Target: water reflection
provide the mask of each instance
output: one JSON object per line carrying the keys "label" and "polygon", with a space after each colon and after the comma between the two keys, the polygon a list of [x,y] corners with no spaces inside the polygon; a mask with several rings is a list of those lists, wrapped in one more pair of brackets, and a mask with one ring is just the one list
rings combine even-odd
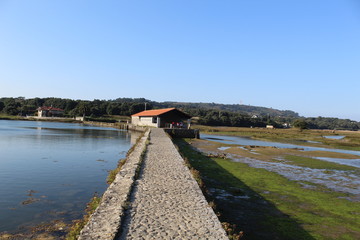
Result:
{"label": "water reflection", "polygon": [[68,221],[81,217],[86,204],[95,192],[102,193],[107,187],[105,180],[109,170],[115,168],[118,160],[125,157],[131,143],[131,134],[126,131],[76,124],[44,122],[11,121],[1,120],[0,125],[0,190],[1,194],[0,203],[0,231],[16,231],[20,228],[52,220],[60,217]]}

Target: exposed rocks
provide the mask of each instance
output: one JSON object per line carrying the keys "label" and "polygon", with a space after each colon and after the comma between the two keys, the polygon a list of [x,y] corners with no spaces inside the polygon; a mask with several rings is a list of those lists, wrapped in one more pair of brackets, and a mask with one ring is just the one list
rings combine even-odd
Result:
{"label": "exposed rocks", "polygon": [[225,159],[227,158],[227,154],[223,153],[209,153],[208,152],[207,157],[214,158],[220,158]]}

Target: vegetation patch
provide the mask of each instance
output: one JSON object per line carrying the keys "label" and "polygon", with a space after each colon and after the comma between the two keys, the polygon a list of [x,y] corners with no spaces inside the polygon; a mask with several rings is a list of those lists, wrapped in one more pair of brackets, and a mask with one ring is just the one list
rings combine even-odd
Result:
{"label": "vegetation patch", "polygon": [[29,228],[26,232],[11,234],[4,232],[5,233],[0,233],[0,239],[3,240],[29,239],[47,240],[64,239],[67,231],[69,227],[70,226],[61,220],[55,220],[50,222],[49,222],[30,227]]}
{"label": "vegetation patch", "polygon": [[6,114],[0,114],[0,120],[27,120],[26,118],[19,116],[10,115]]}
{"label": "vegetation patch", "polygon": [[116,176],[120,171],[122,167],[126,162],[127,159],[125,158],[120,160],[119,160],[118,164],[116,168],[112,170],[110,170],[106,180],[107,184],[109,184],[109,185],[115,180]]}
{"label": "vegetation patch", "polygon": [[95,194],[91,200],[87,205],[87,207],[85,211],[86,213],[83,218],[83,219],[73,221],[73,224],[70,229],[66,237],[66,240],[75,240],[79,238],[80,232],[87,223],[89,220],[91,216],[99,205],[101,201],[101,197],[97,196],[97,194]]}

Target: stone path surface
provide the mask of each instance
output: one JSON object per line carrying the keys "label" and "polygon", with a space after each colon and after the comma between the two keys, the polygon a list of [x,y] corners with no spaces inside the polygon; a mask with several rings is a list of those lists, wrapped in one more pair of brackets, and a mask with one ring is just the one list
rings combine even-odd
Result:
{"label": "stone path surface", "polygon": [[120,230],[116,239],[120,240],[127,239],[213,239],[219,240],[228,238],[212,208],[208,206],[208,204],[195,180],[193,178],[189,170],[168,136],[164,133],[163,129],[152,129],[150,135],[150,143],[144,160],[144,164],[139,179],[135,182],[135,186],[130,198],[130,204]]}

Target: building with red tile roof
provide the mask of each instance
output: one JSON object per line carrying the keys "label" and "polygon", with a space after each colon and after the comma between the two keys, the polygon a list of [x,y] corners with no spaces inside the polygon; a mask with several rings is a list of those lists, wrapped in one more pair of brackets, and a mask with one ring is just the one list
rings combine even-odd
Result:
{"label": "building with red tile roof", "polygon": [[59,108],[43,106],[44,107],[40,107],[37,109],[38,113],[38,117],[59,117],[63,116],[64,110]]}
{"label": "building with red tile roof", "polygon": [[177,127],[186,128],[190,122],[191,116],[175,108],[165,108],[167,109],[162,109],[146,110],[135,114],[131,116],[132,120],[132,124],[138,126],[146,126],[162,128]]}

